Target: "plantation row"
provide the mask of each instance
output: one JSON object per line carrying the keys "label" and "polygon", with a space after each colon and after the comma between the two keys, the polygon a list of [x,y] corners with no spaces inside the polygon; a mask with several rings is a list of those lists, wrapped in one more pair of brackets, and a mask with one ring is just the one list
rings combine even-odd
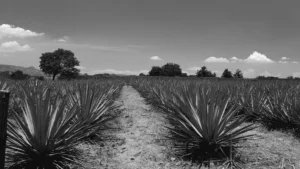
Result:
{"label": "plantation row", "polygon": [[94,81],[55,82],[28,81],[18,82],[12,81],[0,82],[0,88],[10,90],[11,94],[8,125],[8,132],[6,155],[6,164],[7,168],[21,168],[25,169],[42,168],[46,169],[61,168],[65,168],[71,164],[80,165],[81,159],[79,150],[75,148],[79,143],[88,139],[93,136],[98,135],[101,137],[101,130],[107,129],[106,122],[114,118],[118,106],[114,105],[114,100],[118,97],[123,84],[121,80],[109,80],[104,82]]}
{"label": "plantation row", "polygon": [[259,123],[271,130],[286,130],[299,136],[300,128],[300,84],[292,81],[262,81],[240,80],[216,80],[212,79],[206,80],[194,80],[163,78],[140,78],[131,80],[132,85],[140,92],[147,102],[160,109],[166,114],[171,127],[168,127],[170,134],[169,139],[175,141],[175,148],[179,155],[200,162],[206,162],[212,160],[227,160],[234,155],[235,145],[241,141],[251,138],[253,136],[246,133],[253,129],[254,123]]}

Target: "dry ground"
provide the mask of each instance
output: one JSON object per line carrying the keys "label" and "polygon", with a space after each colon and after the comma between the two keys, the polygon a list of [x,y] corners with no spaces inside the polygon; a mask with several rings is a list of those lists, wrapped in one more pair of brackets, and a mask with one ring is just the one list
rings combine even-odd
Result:
{"label": "dry ground", "polygon": [[[107,131],[105,134],[111,136],[111,140],[103,142],[99,141],[95,141],[95,143],[83,143],[77,147],[83,152],[84,163],[83,166],[88,169],[184,169],[182,168],[191,169],[198,168],[196,164],[191,164],[190,162],[184,161],[172,154],[172,144],[168,141],[164,140],[164,135],[167,133],[163,126],[165,125],[163,114],[145,103],[144,99],[140,96],[138,92],[129,86],[125,86],[122,90],[120,98],[115,103],[120,104],[122,111],[119,117],[111,125],[119,129]],[[242,148],[239,149],[238,160],[242,160],[237,163],[241,168],[254,169],[277,169],[281,168],[290,169],[300,169],[300,142],[292,136],[288,134],[280,132],[270,132],[258,126],[252,133],[256,134],[259,138],[241,143]],[[213,168],[224,168],[219,166],[212,167]]]}

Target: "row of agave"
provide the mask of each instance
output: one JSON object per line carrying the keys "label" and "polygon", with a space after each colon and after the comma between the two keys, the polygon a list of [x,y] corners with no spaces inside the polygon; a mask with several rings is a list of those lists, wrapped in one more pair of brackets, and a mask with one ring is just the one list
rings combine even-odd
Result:
{"label": "row of agave", "polygon": [[119,82],[96,82],[90,81],[86,82],[82,81],[68,82],[52,82],[29,81],[25,82],[18,82],[9,86],[12,94],[9,114],[6,159],[6,164],[7,168],[38,169],[68,168],[70,164],[80,165],[81,162],[80,153],[76,147],[77,145],[91,136],[101,134],[101,130],[107,129],[106,122],[113,119],[118,106],[114,105],[114,100],[119,94],[121,87]]}
{"label": "row of agave", "polygon": [[142,79],[132,79],[131,83],[141,94],[145,98],[147,102],[162,110],[166,114],[171,127],[167,127],[170,132],[169,139],[175,141],[175,148],[179,154],[194,161],[205,162],[211,160],[218,160],[227,159],[234,155],[236,145],[241,141],[251,138],[254,135],[248,135],[247,132],[253,129],[253,123],[248,122],[259,122],[264,125],[269,129],[289,129],[296,130],[300,128],[300,97],[299,84],[293,83],[280,82],[276,84],[270,82],[244,81],[221,81],[201,80],[161,79],[146,78]]}
{"label": "row of agave", "polygon": [[286,85],[287,84],[283,83],[278,84],[265,84],[264,86],[258,85],[254,85],[248,88],[242,90],[236,98],[240,100],[239,103],[244,107],[245,113],[252,121],[262,123],[267,129],[274,130],[288,130],[292,132],[297,136],[299,135],[300,131],[300,84],[290,85]]}

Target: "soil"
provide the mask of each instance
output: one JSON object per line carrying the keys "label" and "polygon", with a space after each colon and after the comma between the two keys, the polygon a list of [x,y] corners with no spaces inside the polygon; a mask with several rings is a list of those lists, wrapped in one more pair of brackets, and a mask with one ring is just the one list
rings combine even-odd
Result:
{"label": "soil", "polygon": [[164,127],[165,123],[164,118],[162,113],[159,113],[149,105],[147,105],[145,101],[136,90],[129,86],[124,86],[121,92],[121,96],[116,102],[116,104],[120,104],[121,113],[118,118],[113,122],[114,127],[118,128],[118,130],[112,130],[107,134],[111,135],[113,139],[100,144],[82,144],[78,147],[84,152],[84,156],[86,163],[83,165],[87,168],[91,168],[96,169],[100,168],[115,169],[148,169],[171,168],[177,168],[174,166],[179,166],[178,161],[170,153],[170,147],[164,137],[166,133],[166,129]]}

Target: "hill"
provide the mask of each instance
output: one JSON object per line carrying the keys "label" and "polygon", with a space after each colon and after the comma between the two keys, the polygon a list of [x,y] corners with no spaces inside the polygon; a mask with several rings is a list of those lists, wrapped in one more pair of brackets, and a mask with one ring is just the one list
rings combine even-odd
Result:
{"label": "hill", "polygon": [[45,75],[42,71],[35,68],[33,66],[29,67],[25,67],[10,65],[6,65],[0,64],[0,72],[9,71],[13,72],[19,70],[23,72],[25,74],[27,74],[31,76],[45,76]]}

